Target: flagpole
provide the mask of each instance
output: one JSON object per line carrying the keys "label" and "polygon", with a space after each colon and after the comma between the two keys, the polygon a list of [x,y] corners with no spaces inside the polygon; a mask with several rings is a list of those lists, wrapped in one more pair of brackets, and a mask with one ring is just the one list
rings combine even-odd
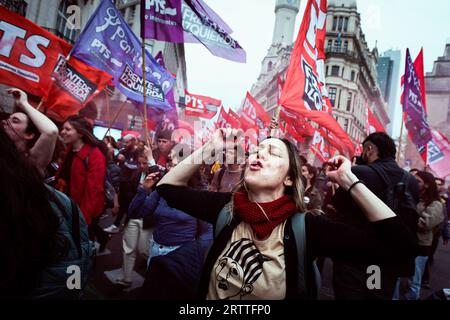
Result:
{"label": "flagpole", "polygon": [[110,109],[109,97],[106,91],[107,90],[103,90],[105,97],[106,108],[108,120],[109,122],[109,128],[113,127],[112,126],[111,118]]}
{"label": "flagpole", "polygon": [[272,120],[276,121],[276,126],[270,130],[270,135],[271,137],[275,136],[276,130],[279,129],[279,122],[281,106],[282,105],[278,105],[276,108],[275,113],[272,119]]}
{"label": "flagpole", "polygon": [[145,73],[146,67],[146,63],[145,40],[146,39],[142,38],[142,62],[143,82],[143,102],[144,108],[143,106],[144,120],[144,136],[145,140],[150,147],[148,135],[147,112],[147,102],[146,81],[146,71]]}
{"label": "flagpole", "polygon": [[397,163],[401,162],[400,161],[400,156],[402,149],[402,143],[403,129],[404,123],[403,114],[402,112],[401,121],[401,127],[399,141],[399,149],[397,155]]}
{"label": "flagpole", "polygon": [[36,108],[37,111],[40,111],[40,109],[43,103],[43,99],[42,97],[37,107]]}
{"label": "flagpole", "polygon": [[115,118],[111,121],[110,122],[109,126],[103,137],[104,139],[107,135],[109,131],[110,133],[110,130],[113,124],[116,120],[117,118],[124,108],[127,102],[127,100],[125,100],[122,104],[118,111],[114,117]]}

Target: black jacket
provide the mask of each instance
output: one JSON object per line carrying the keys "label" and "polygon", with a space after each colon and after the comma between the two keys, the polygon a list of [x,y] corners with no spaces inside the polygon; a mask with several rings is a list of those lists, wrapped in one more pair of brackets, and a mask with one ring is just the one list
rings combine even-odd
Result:
{"label": "black jacket", "polygon": [[[414,272],[414,258],[417,254],[417,252],[412,257],[398,261],[374,261],[381,267],[381,290],[368,290],[366,284],[368,264],[362,263],[357,259],[335,259],[333,266],[333,279],[335,295],[337,299],[355,300],[356,299],[391,299],[393,290],[397,277],[413,276]],[[334,206],[340,221],[350,226],[356,227],[362,230],[370,230],[370,224],[361,210],[356,203],[346,191],[338,188],[332,200]],[[419,189],[416,179],[411,175],[398,166],[393,158],[378,159],[374,163],[386,173],[392,184],[396,184],[401,181],[404,173],[410,175],[408,189],[417,204],[419,199]],[[374,169],[367,165],[359,165],[352,167],[352,172],[378,197],[384,201],[387,187],[382,179]],[[409,211],[404,213],[398,213],[402,221],[414,235],[417,227],[417,217],[414,212]]]}

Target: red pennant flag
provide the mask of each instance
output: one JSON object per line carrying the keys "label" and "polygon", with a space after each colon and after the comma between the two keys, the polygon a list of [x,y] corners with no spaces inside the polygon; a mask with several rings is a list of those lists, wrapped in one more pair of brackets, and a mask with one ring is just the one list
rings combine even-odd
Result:
{"label": "red pennant flag", "polygon": [[[422,105],[426,116],[427,112],[426,95],[426,91],[424,73],[423,50],[422,48],[413,63],[417,78],[419,80],[420,90],[422,101]],[[422,158],[425,163],[428,164],[428,156],[429,152],[426,150],[431,142],[430,142],[419,151]],[[401,105],[404,101],[404,74],[401,78],[402,93],[401,94]],[[406,123],[407,115],[404,113],[403,115]],[[409,137],[413,140],[409,132],[408,130]]]}
{"label": "red pennant flag", "polygon": [[185,115],[188,116],[202,117],[203,118],[209,119],[213,118],[216,114],[219,108],[222,104],[222,101],[210,97],[199,95],[192,94],[185,90]]}
{"label": "red pennant flag", "polygon": [[231,128],[240,128],[241,124],[240,123],[240,116],[236,113],[230,108],[228,112],[228,123],[230,124]]}
{"label": "red pennant flag", "polygon": [[446,178],[450,173],[450,167],[448,164],[450,160],[450,143],[445,136],[441,133],[437,131],[432,129],[432,133],[433,139],[428,144],[426,150],[427,154],[428,164],[435,173],[437,177]]}
{"label": "red pennant flag", "polygon": [[67,43],[53,34],[19,15],[8,10],[4,7],[0,5],[0,83],[19,88],[35,96],[42,97],[47,94],[52,84],[51,75],[59,58],[68,54],[70,50],[71,46]]}
{"label": "red pennant flag", "polygon": [[76,114],[96,95],[103,90],[112,79],[110,75],[104,72],[90,66],[72,57],[66,63],[64,58],[60,59],[60,62],[55,69],[53,74],[54,80],[48,96],[45,99],[46,110],[49,117],[57,121],[62,122],[70,116]]}
{"label": "red pennant flag", "polygon": [[223,107],[222,107],[219,113],[219,115],[215,123],[216,123],[216,128],[227,128],[229,122],[228,119],[229,118],[227,113],[225,111]]}
{"label": "red pennant flag", "polygon": [[383,126],[379,121],[374,115],[371,110],[369,106],[367,104],[367,109],[368,115],[367,113],[368,125],[368,133],[370,134],[376,132],[385,132],[385,130]]}
{"label": "red pennant flag", "polygon": [[270,117],[261,105],[253,98],[249,92],[247,92],[245,102],[244,100],[240,121],[244,130],[253,129],[257,130],[265,128],[270,121]]}
{"label": "red pennant flag", "polygon": [[320,51],[319,46],[323,47],[323,42],[319,37],[319,43],[317,43],[317,34],[322,35],[317,31],[325,28],[326,16],[326,1],[322,0],[316,1],[308,0],[300,29],[291,55],[291,59],[282,93],[280,104],[285,108],[301,115],[327,129],[345,146],[347,156],[354,154],[354,146],[351,140],[346,133],[328,111],[326,96],[326,90],[324,84],[323,62],[318,63],[316,54]]}

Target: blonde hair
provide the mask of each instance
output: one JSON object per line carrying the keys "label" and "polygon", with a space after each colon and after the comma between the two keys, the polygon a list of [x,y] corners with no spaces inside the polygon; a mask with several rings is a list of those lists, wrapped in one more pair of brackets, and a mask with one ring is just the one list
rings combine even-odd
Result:
{"label": "blonde hair", "polygon": [[[288,152],[289,162],[289,166],[288,175],[291,179],[293,183],[292,186],[285,186],[285,194],[291,195],[295,203],[298,212],[306,212],[307,210],[304,200],[305,188],[301,180],[301,167],[302,163],[300,160],[298,151],[296,147],[289,141],[285,139],[278,139],[285,144]],[[247,187],[246,187],[244,178],[242,178],[231,191],[233,195],[235,192],[247,192]],[[230,218],[230,223],[233,216],[233,210],[234,206],[233,202],[234,197],[232,196],[229,204],[231,213]]]}

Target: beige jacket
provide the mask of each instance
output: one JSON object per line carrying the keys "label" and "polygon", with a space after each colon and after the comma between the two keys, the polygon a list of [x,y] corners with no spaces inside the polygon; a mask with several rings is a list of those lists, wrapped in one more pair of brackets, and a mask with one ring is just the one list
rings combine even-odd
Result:
{"label": "beige jacket", "polygon": [[431,246],[433,238],[433,228],[438,225],[444,220],[442,203],[439,201],[434,201],[429,205],[426,208],[425,205],[421,200],[417,206],[417,210],[419,215],[418,228],[417,232],[418,240],[418,244],[421,246]]}

